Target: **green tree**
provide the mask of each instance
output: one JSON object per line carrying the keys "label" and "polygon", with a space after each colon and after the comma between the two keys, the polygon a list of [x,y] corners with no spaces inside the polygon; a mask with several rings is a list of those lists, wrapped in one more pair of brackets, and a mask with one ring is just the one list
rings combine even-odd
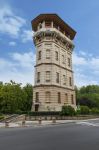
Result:
{"label": "green tree", "polygon": [[90,112],[90,110],[88,106],[81,106],[80,109],[79,113],[85,115],[89,114]]}
{"label": "green tree", "polygon": [[30,111],[32,106],[33,96],[33,86],[31,84],[27,84],[27,85],[23,87],[23,91],[27,94],[27,98],[24,104],[24,107],[26,111]]}
{"label": "green tree", "polygon": [[24,108],[24,100],[25,102],[27,98],[27,94],[22,90],[21,85],[11,81],[12,82],[8,83],[3,84],[3,85],[0,91],[0,106],[1,110],[0,111],[6,113],[14,113],[18,110],[22,110],[23,112]]}
{"label": "green tree", "polygon": [[77,100],[77,104],[80,105],[88,106],[90,108],[94,108],[95,107],[99,108],[99,86],[97,85],[89,85],[85,87],[86,86],[84,86],[77,90],[79,91],[76,92],[77,96],[76,94]]}

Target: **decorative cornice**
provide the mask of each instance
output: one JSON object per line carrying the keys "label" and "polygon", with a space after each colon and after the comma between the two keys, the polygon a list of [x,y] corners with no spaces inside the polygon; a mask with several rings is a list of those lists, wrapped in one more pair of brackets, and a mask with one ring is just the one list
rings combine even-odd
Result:
{"label": "decorative cornice", "polygon": [[66,70],[67,70],[73,73],[73,71],[69,69],[66,68],[54,63],[41,63],[36,65],[33,67],[37,67],[43,65],[54,65]]}
{"label": "decorative cornice", "polygon": [[[60,41],[61,40],[63,43],[67,43],[68,44],[69,43],[73,47],[71,48],[71,52],[73,50],[74,46],[71,40],[67,40],[67,38],[64,35],[62,36],[61,34],[63,33],[60,34],[60,33],[58,33],[59,31],[57,32],[57,31],[47,31],[46,29],[45,31],[39,31],[39,32],[35,33],[35,35],[34,35],[34,43],[35,43],[35,45],[37,45],[36,39],[37,37],[43,37],[47,35],[50,35],[56,39]],[[66,45],[66,48],[68,45]],[[64,37],[63,36],[64,36]]]}
{"label": "decorative cornice", "polygon": [[34,85],[33,88],[40,87],[55,87],[65,89],[73,91],[74,91],[76,90],[66,87],[64,87],[56,85],[49,85],[41,84],[39,85]]}

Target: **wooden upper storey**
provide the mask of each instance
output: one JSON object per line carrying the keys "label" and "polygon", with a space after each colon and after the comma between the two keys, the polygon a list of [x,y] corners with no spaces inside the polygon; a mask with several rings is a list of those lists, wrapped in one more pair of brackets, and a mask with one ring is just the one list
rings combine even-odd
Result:
{"label": "wooden upper storey", "polygon": [[41,14],[35,18],[31,21],[32,25],[32,30],[36,32],[38,29],[38,25],[39,27],[39,28],[46,27],[44,28],[48,28],[52,27],[57,29],[65,35],[67,36],[72,40],[73,40],[76,34],[76,31],[73,29],[66,23],[56,14]]}

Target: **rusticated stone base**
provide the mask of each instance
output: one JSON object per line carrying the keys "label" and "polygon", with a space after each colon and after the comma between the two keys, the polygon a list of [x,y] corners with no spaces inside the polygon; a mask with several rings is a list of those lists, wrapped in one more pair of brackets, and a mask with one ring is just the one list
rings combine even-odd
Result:
{"label": "rusticated stone base", "polygon": [[[37,86],[37,87],[35,86],[33,90],[33,102],[32,111],[57,111],[61,111],[62,106],[65,105],[70,105],[76,109],[75,93],[75,91],[71,89],[62,88],[57,86],[58,87],[54,86],[45,86],[41,85],[43,86]],[[46,101],[46,92],[50,92],[50,102]],[[39,94],[39,101],[40,102],[36,103],[36,92],[40,93]],[[58,102],[58,92],[60,92],[60,97],[61,103]],[[36,110],[36,105],[38,105],[38,109]],[[73,94],[73,98],[72,100],[72,96]]]}

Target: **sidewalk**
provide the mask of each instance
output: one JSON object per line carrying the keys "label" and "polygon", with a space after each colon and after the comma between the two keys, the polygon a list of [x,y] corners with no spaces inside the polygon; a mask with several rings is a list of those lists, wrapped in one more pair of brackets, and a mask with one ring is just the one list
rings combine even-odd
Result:
{"label": "sidewalk", "polygon": [[[26,121],[22,123],[22,121],[14,122],[12,123],[8,123],[8,127],[7,125],[6,128],[9,127],[13,128],[16,127],[37,127],[50,126],[62,124],[77,123],[78,124],[82,122],[91,121],[99,120],[99,118],[93,118],[95,119],[90,119],[76,120],[48,120],[50,121],[46,120],[47,121],[43,120],[41,122],[37,120],[38,121]],[[0,123],[0,128],[5,128],[5,123]]]}
{"label": "sidewalk", "polygon": [[[40,121],[25,121],[25,124],[22,125],[22,121],[17,122],[13,123],[9,123],[9,126],[7,127],[35,127],[44,126],[55,125],[62,124],[73,123],[77,121],[78,120],[56,120],[56,121],[54,124],[51,119],[51,121],[43,121],[45,120],[41,121],[41,123],[38,122]],[[0,123],[0,128],[4,128],[5,127],[5,123]]]}

